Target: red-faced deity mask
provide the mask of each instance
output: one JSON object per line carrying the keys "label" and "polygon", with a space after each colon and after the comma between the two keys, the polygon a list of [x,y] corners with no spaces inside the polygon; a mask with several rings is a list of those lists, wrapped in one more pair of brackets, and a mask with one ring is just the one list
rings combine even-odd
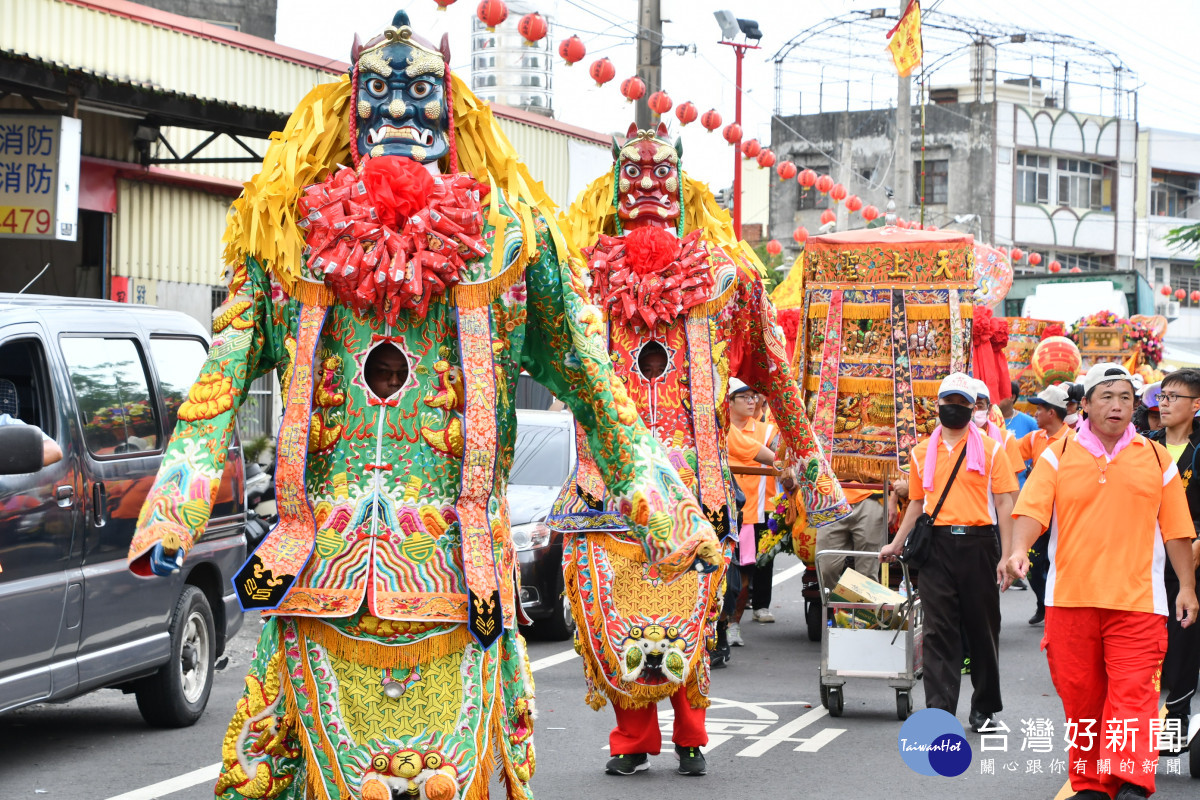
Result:
{"label": "red-faced deity mask", "polygon": [[625,145],[618,147],[614,139],[614,157],[617,163],[617,184],[618,188],[617,211],[622,226],[626,231],[649,225],[675,231],[680,215],[679,193],[681,144],[672,145],[666,141],[667,131],[665,124],[660,123],[656,132],[639,131],[635,124],[630,126]]}

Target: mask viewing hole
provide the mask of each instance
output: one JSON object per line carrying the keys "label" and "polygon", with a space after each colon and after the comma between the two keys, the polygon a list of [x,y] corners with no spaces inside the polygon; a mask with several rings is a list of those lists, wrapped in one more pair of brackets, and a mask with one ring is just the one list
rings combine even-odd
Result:
{"label": "mask viewing hole", "polygon": [[393,344],[385,342],[375,347],[368,356],[365,363],[366,382],[370,390],[378,399],[385,400],[391,398],[407,383],[409,376],[408,360],[404,353]]}
{"label": "mask viewing hole", "polygon": [[659,342],[652,341],[643,346],[638,356],[638,370],[647,380],[654,380],[662,376],[667,370],[669,361],[666,349]]}

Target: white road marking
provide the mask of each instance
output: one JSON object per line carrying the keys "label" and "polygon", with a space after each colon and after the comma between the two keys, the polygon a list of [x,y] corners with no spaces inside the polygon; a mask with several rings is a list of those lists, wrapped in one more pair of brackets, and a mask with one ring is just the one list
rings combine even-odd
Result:
{"label": "white road marking", "polygon": [[[154,800],[201,783],[215,781],[219,775],[221,765],[219,762],[170,779],[119,795],[108,798],[106,800]],[[534,672],[561,664],[579,657],[572,648],[531,662],[530,669]],[[805,565],[801,563],[773,575],[773,587],[805,572]],[[719,734],[710,737],[709,751],[733,737]],[[787,739],[772,739],[772,744],[766,746],[767,749]],[[738,754],[744,756],[751,748],[763,746],[757,743]],[[826,731],[822,732],[805,742],[813,742]],[[768,739],[774,736],[778,736],[778,732],[763,738]],[[825,741],[815,745],[820,747]]]}
{"label": "white road marking", "polygon": [[808,711],[796,719],[767,734],[760,736],[751,735],[745,738],[758,740],[741,751],[736,755],[746,757],[758,757],[766,753],[775,746],[784,742],[794,742],[809,741],[789,738],[794,734],[829,714],[822,706]]}
{"label": "white road marking", "polygon": [[189,788],[197,784],[216,781],[219,775],[221,764],[216,763],[167,780],[109,798],[107,800],[154,800],[163,796]]}

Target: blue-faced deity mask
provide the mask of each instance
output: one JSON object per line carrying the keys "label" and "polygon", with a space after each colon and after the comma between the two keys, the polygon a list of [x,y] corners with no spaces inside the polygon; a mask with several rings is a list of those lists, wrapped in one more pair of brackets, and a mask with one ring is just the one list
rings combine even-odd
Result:
{"label": "blue-faced deity mask", "polygon": [[413,35],[405,13],[399,11],[384,36],[360,48],[356,40],[353,56],[355,138],[358,156],[401,156],[423,164],[433,162],[449,154],[449,112],[446,88],[449,79],[446,55],[418,41]]}

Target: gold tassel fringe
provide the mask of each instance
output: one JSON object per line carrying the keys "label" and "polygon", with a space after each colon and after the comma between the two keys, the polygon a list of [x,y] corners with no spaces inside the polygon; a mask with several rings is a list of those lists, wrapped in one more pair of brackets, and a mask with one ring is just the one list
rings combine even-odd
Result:
{"label": "gold tassel fringe", "polygon": [[301,279],[297,279],[289,292],[291,296],[306,306],[329,306],[333,304],[336,298],[334,292],[328,286]]}
{"label": "gold tassel fringe", "polygon": [[[478,308],[492,303],[515,284],[524,278],[527,259],[522,257],[499,275],[483,282],[467,284],[458,283],[450,289],[451,303],[460,308]],[[497,238],[501,237],[503,230],[497,230]]]}
{"label": "gold tassel fringe", "polygon": [[400,646],[390,646],[341,634],[335,629],[315,619],[300,617],[295,621],[302,636],[319,644],[334,656],[381,669],[414,667],[465,649],[470,639],[466,625],[456,625],[450,632],[426,638],[410,645]]}
{"label": "gold tassel fringe", "polygon": [[835,455],[832,460],[832,467],[839,480],[850,482],[859,481],[869,483],[881,483],[894,477],[899,472],[895,459],[848,455]]}
{"label": "gold tassel fringe", "polygon": [[[949,304],[930,304],[926,305],[912,304],[906,305],[906,314],[909,321],[937,320],[950,318],[950,309]],[[973,318],[973,305],[965,303],[960,303],[960,314],[963,319]]]}

